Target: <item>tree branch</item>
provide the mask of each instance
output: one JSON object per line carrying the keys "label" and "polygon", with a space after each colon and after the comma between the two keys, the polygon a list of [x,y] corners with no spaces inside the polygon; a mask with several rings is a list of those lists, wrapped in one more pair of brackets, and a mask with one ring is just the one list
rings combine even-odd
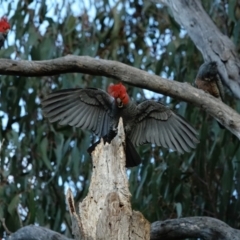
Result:
{"label": "tree branch", "polygon": [[73,240],[62,235],[47,228],[31,225],[24,227],[19,229],[19,230],[12,234],[6,239],[10,240],[39,240],[43,239],[66,240]]}
{"label": "tree branch", "polygon": [[150,74],[146,72],[119,62],[93,58],[86,56],[79,56],[67,55],[67,56],[51,60],[39,61],[17,61],[5,59],[0,59],[0,74],[6,75],[33,76],[47,76],[65,73],[76,72],[109,77],[116,79],[125,83],[147,89],[173,97],[193,104],[198,107],[203,109],[217,120],[240,139],[240,115],[228,106],[217,99],[204,92],[201,90],[197,89],[186,83],[182,83],[165,79],[155,75]]}
{"label": "tree branch", "polygon": [[[201,238],[207,240],[217,239],[220,240],[240,240],[240,231],[232,228],[220,220],[208,217],[188,217],[186,218],[174,219],[163,221],[158,221],[151,224],[151,240],[166,239],[164,240],[191,238]],[[45,239],[68,240],[72,240],[65,237],[56,232],[49,229],[32,225],[30,225],[20,229],[9,237],[8,240],[24,240],[29,239],[34,240]]]}
{"label": "tree branch", "polygon": [[218,239],[219,240],[240,240],[240,231],[232,228],[223,222],[217,219],[208,217],[188,217],[186,218],[174,219],[162,221],[155,222],[151,224],[151,240],[166,239],[164,240],[191,238],[200,238],[206,240]]}
{"label": "tree branch", "polygon": [[187,31],[192,40],[202,54],[204,61],[216,61],[218,64],[218,70],[220,74],[221,78],[226,86],[228,86],[235,96],[235,97],[240,98],[240,61],[234,45],[232,41],[228,37],[223,34],[219,30],[208,15],[203,8],[200,0],[177,0],[157,0],[154,2],[160,2],[166,5],[171,9],[173,16],[178,23],[184,27]]}

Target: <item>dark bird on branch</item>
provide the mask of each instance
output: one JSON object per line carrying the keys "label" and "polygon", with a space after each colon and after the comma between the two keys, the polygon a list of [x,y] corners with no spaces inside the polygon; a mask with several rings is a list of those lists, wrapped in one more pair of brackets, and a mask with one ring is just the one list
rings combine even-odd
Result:
{"label": "dark bird on branch", "polygon": [[[201,65],[197,74],[195,81],[196,86],[200,89],[201,89],[210,94],[216,98],[220,99],[222,102],[224,99],[224,88],[221,79],[219,75],[218,69],[217,62],[213,61],[212,62],[208,62]],[[222,128],[224,128],[224,126],[220,123],[218,121],[219,126]]]}
{"label": "dark bird on branch", "polygon": [[103,137],[105,141],[110,142],[117,132],[117,128],[120,116],[122,117],[126,136],[126,167],[132,167],[141,164],[141,159],[134,146],[138,146],[146,143],[150,143],[183,153],[184,151],[189,152],[190,148],[194,148],[198,142],[197,133],[193,127],[189,124],[180,116],[175,113],[159,102],[148,100],[136,105],[130,98],[127,93],[125,86],[120,83],[114,85],[110,85],[108,89],[108,93],[100,89],[90,88],[83,89],[81,88],[61,90],[51,93],[47,98],[42,101],[43,113],[51,122],[59,122],[60,125],[68,125],[90,130],[100,137]]}
{"label": "dark bird on branch", "polygon": [[218,72],[217,63],[213,61],[214,62],[211,62],[205,63],[201,65],[197,74],[197,76],[195,80],[195,83],[198,88],[201,89],[215,97],[221,99],[223,102],[224,96],[224,89]]}

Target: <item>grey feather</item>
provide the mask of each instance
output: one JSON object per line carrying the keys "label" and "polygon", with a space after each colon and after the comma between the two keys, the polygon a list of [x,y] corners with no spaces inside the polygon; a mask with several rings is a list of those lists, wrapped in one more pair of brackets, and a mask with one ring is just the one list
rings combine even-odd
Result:
{"label": "grey feather", "polygon": [[142,144],[143,137],[142,134],[144,131],[144,123],[146,122],[141,122],[138,126],[137,131],[136,129],[135,140],[133,140],[137,143],[135,144],[138,145]]}
{"label": "grey feather", "polygon": [[[190,148],[194,148],[197,142],[199,142],[196,136],[198,134],[193,127],[189,124],[180,116],[176,114],[162,104],[158,102],[148,100],[142,103],[137,106],[138,111],[139,111],[132,131],[130,137],[134,145],[139,145],[150,142],[152,143],[165,148],[169,148],[177,151],[181,153],[184,151],[188,152]],[[142,127],[144,124],[145,128]]]}
{"label": "grey feather", "polygon": [[170,129],[169,134],[170,138],[175,148],[175,150],[179,152],[179,153],[183,153],[183,150],[180,143],[179,142],[179,136],[177,135],[175,130],[171,124],[169,124],[169,131]]}
{"label": "grey feather", "polygon": [[169,137],[168,132],[166,128],[166,121],[164,124],[164,128],[163,126],[162,130],[160,134],[163,134],[165,142],[166,142],[166,146],[167,148],[171,148],[171,145]]}
{"label": "grey feather", "polygon": [[84,128],[94,132],[99,136],[104,136],[109,130],[110,126],[113,116],[110,115],[113,101],[113,98],[108,94],[100,89],[96,89],[92,88],[86,89],[77,88],[75,89],[70,89],[60,90],[52,93],[47,96],[42,102],[43,112],[46,117],[49,118],[50,122],[59,122],[60,125],[67,125]]}
{"label": "grey feather", "polygon": [[90,115],[92,115],[90,109],[89,111],[86,115],[85,121],[83,125],[82,124],[82,129],[87,129],[91,130],[91,127],[90,129],[89,124],[91,120],[92,116]]}
{"label": "grey feather", "polygon": [[77,105],[74,106],[67,109],[69,110],[64,111],[63,114],[60,114],[58,113],[59,116],[61,116],[61,121],[58,123],[61,125],[68,125],[66,124],[72,125],[70,124],[79,114],[78,115],[79,106]]}
{"label": "grey feather", "polygon": [[174,125],[175,132],[178,136],[177,138],[183,150],[189,152],[190,148],[195,148],[195,146],[192,142],[191,138],[183,131],[181,126],[177,121],[175,127]]}
{"label": "grey feather", "polygon": [[77,126],[81,120],[82,120],[83,116],[77,112],[76,113],[74,117],[73,117],[71,121],[70,120],[68,124],[71,126],[75,126],[76,128]]}

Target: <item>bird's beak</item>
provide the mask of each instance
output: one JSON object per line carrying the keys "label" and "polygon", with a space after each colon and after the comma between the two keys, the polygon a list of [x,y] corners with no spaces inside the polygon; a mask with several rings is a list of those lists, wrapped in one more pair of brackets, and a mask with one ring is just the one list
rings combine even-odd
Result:
{"label": "bird's beak", "polygon": [[120,98],[117,98],[116,100],[119,108],[122,108],[123,106],[123,104]]}

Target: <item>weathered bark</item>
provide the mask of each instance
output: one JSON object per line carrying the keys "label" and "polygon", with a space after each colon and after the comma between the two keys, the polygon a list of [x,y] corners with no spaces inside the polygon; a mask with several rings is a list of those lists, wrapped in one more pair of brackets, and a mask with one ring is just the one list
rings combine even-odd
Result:
{"label": "weathered bark", "polygon": [[175,81],[170,81],[155,75],[150,74],[145,71],[134,68],[122,63],[114,61],[100,59],[96,59],[86,56],[75,56],[69,55],[64,57],[51,60],[41,61],[17,61],[4,59],[0,59],[0,74],[8,75],[35,76],[49,76],[64,73],[75,72],[86,73],[92,75],[96,75],[110,77],[132,85],[151,90],[188,102],[203,109],[217,120],[240,139],[240,115],[225,104],[201,90],[197,89],[186,83],[182,83]]}
{"label": "weathered bark", "polygon": [[140,213],[132,210],[130,201],[131,195],[128,188],[128,182],[125,165],[126,162],[124,149],[125,139],[124,131],[122,121],[120,121],[118,128],[118,136],[109,144],[103,144],[103,141],[97,146],[92,154],[93,166],[93,170],[88,195],[78,206],[78,212],[74,207],[72,194],[69,191],[67,195],[67,200],[73,224],[73,233],[77,239],[92,240],[108,239],[115,240],[120,239],[145,240],[150,239],[150,224]]}
{"label": "weathered bark", "polygon": [[208,15],[203,8],[200,0],[158,0],[154,2],[160,2],[168,6],[171,10],[175,20],[187,30],[188,34],[191,38],[194,43],[201,52],[203,57],[204,61],[216,61],[219,67],[218,68],[221,78],[226,86],[228,86],[233,93],[237,98],[240,98],[240,61],[234,45],[232,41],[228,37],[223,34],[219,30]]}
{"label": "weathered bark", "polygon": [[220,220],[208,217],[190,217],[186,218],[174,219],[164,221],[160,221],[152,223],[151,228],[151,240],[157,240],[161,239],[168,240],[172,240],[188,238],[200,238],[206,240],[211,240],[215,239],[220,240],[240,240],[240,231],[232,228]]}

